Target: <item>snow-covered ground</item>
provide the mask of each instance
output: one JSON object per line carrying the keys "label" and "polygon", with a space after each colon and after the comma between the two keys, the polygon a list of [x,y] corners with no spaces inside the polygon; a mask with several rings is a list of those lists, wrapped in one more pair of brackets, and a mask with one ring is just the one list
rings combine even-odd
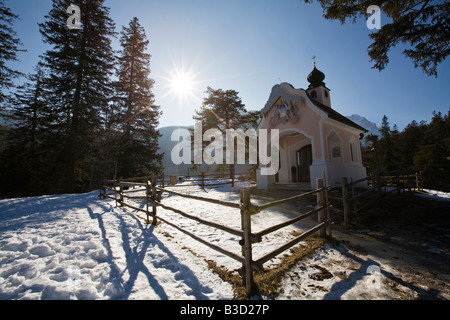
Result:
{"label": "snow-covered ground", "polygon": [[425,197],[429,199],[433,199],[443,201],[450,201],[450,193],[446,192],[438,191],[434,190],[424,189],[422,193],[418,193],[419,196]]}
{"label": "snow-covered ground", "polygon": [[[231,286],[209,270],[204,258],[215,261],[230,270],[240,268],[239,263],[205,246],[163,223],[154,228],[124,209],[116,208],[114,200],[99,200],[97,191],[86,194],[74,195],[60,195],[0,200],[0,299],[230,299],[234,297]],[[228,208],[165,194],[164,203],[191,214],[237,228],[241,227],[239,209]],[[158,214],[204,239],[240,254],[239,237],[200,224],[184,218],[173,212],[158,208]],[[204,191],[196,187],[176,188],[181,192],[238,202],[239,192],[230,193],[212,189]],[[295,227],[290,227],[275,236],[269,237],[265,246],[254,245],[256,255],[261,249],[267,250],[281,243]],[[254,229],[288,218],[282,214],[271,215],[268,210],[254,221]]]}
{"label": "snow-covered ground", "polygon": [[[234,294],[231,285],[210,270],[204,259],[212,260],[229,270],[241,268],[239,263],[203,245],[164,223],[154,227],[132,214],[129,209],[117,208],[114,200],[100,200],[97,191],[86,194],[48,196],[0,200],[0,299],[152,299],[156,300],[193,299],[232,299]],[[302,261],[286,275],[279,299],[366,298],[398,298],[397,296],[381,295],[379,290],[388,290],[390,276],[397,273],[384,262],[367,256],[362,259],[338,246],[327,245],[308,260]],[[239,210],[164,194],[163,203],[191,214],[236,228],[240,228],[240,217]],[[210,242],[240,254],[239,237],[205,226],[159,207],[158,215]],[[315,223],[311,218],[263,238],[263,243],[253,245],[254,259],[278,247],[293,237],[291,232],[309,229]],[[255,232],[291,218],[294,213],[287,207],[277,207],[252,217],[252,227]],[[229,186],[204,190],[196,187],[176,188],[180,192],[235,202],[239,201],[239,192],[229,192]],[[268,265],[278,263],[274,258]],[[305,206],[304,211],[312,210]]]}

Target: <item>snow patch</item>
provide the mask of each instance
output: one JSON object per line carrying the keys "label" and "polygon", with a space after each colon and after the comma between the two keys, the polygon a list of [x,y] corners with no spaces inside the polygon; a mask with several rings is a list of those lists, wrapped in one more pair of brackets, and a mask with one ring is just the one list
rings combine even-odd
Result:
{"label": "snow patch", "polygon": [[437,191],[437,190],[424,189],[422,190],[426,193],[416,193],[418,196],[423,197],[430,199],[442,201],[450,201],[450,192]]}

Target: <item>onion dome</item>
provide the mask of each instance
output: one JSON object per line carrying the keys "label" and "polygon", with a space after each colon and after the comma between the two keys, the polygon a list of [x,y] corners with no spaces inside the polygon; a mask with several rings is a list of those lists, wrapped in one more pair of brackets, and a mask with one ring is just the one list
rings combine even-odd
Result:
{"label": "onion dome", "polygon": [[321,86],[325,86],[325,83],[323,82],[325,78],[325,74],[317,69],[315,65],[313,70],[309,75],[307,79],[309,83],[310,83],[309,88],[310,89]]}

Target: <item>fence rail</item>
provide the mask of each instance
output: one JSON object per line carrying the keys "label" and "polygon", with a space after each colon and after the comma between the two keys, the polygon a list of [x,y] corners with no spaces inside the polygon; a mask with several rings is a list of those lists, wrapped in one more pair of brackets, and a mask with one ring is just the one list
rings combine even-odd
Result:
{"label": "fence rail", "polygon": [[[248,296],[251,296],[255,289],[252,272],[263,269],[263,264],[310,236],[318,232],[323,237],[331,235],[331,223],[327,193],[330,188],[324,186],[324,179],[317,179],[318,189],[292,197],[266,203],[258,206],[251,203],[251,191],[244,188],[240,193],[240,199],[238,203],[185,194],[164,187],[164,180],[155,176],[129,179],[125,181],[105,181],[101,197],[115,200],[117,206],[126,207],[146,214],[146,222],[150,225],[150,217],[153,225],[159,220],[211,248],[237,261],[242,264],[241,274]],[[206,220],[185,212],[178,208],[174,208],[163,203],[162,196],[163,192],[197,201],[207,202],[240,210],[241,222],[241,229],[234,228],[215,222]],[[252,233],[252,217],[264,210],[290,202],[299,200],[312,195],[317,195],[317,208],[299,216],[282,223],[267,228],[257,233]],[[241,254],[235,253],[203,239],[191,232],[178,226],[171,221],[157,213],[157,206],[176,213],[185,218],[240,237]],[[264,236],[311,216],[316,213],[318,214],[318,225],[304,232],[300,235],[268,253],[256,260],[253,259],[252,244],[263,242]],[[124,199],[141,200],[145,201],[144,209],[130,204]],[[138,192],[134,189],[124,190],[130,187],[137,187],[139,191],[145,191],[145,196],[130,197],[129,193]],[[206,178],[201,178],[203,184]],[[107,191],[114,191],[113,195]],[[160,186],[156,185],[159,180]]]}
{"label": "fence rail", "polygon": [[[406,175],[400,174],[394,174],[390,173],[389,175],[383,175],[379,174],[367,177],[354,181],[351,178],[349,182],[345,176],[341,181],[342,191],[342,196],[333,196],[330,198],[337,200],[341,200],[343,205],[344,219],[344,225],[347,226],[351,223],[351,215],[355,215],[372,204],[385,194],[393,192],[397,192],[399,194],[406,191],[421,190],[421,180],[418,173]],[[359,183],[367,181],[369,188],[360,190],[356,187]],[[366,197],[372,195],[362,205],[358,206],[357,200]]]}

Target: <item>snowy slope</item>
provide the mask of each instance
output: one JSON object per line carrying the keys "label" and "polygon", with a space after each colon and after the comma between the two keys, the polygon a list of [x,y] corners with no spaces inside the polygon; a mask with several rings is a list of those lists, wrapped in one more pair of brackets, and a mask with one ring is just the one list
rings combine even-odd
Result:
{"label": "snowy slope", "polygon": [[[234,296],[231,286],[209,270],[203,258],[213,260],[230,270],[241,268],[239,263],[193,240],[189,237],[163,223],[156,227],[148,226],[140,219],[121,208],[116,208],[114,200],[99,200],[97,192],[79,195],[62,195],[20,199],[0,200],[0,299],[216,299],[230,299]],[[240,215],[238,209],[220,207],[204,203],[166,195],[165,204],[211,221],[215,221],[236,228],[240,228]],[[203,238],[236,253],[240,253],[239,237],[211,228],[181,217],[173,212],[158,208],[158,214]],[[254,246],[255,258],[285,242],[291,231],[300,227],[292,226],[276,235],[267,237],[264,245],[258,244]],[[190,187],[182,192],[238,202],[239,194],[212,190],[205,191]],[[254,231],[287,219],[288,216],[267,211],[254,220]]]}
{"label": "snowy slope", "polygon": [[[99,200],[97,191],[87,194],[46,196],[30,198],[0,200],[0,299],[100,299],[205,300],[232,299],[234,295],[230,284],[223,281],[208,268],[205,257],[232,271],[240,267],[239,263],[203,245],[163,222],[156,227],[146,225],[140,218],[121,208],[116,208],[114,200]],[[283,279],[280,299],[392,299],[417,298],[416,289],[411,290],[405,283],[397,280],[411,275],[398,272],[398,260],[364,252],[350,251],[344,247],[327,245],[312,257],[297,264]],[[239,209],[221,207],[165,194],[162,203],[208,220],[224,224],[236,228],[240,228]],[[159,215],[206,240],[237,253],[241,250],[237,237],[181,217],[173,212],[158,208]],[[274,234],[263,237],[263,243],[253,245],[253,254],[255,259],[292,239],[292,231],[306,230],[316,223],[311,218],[280,230]],[[311,207],[306,206],[299,208],[277,207],[252,217],[252,227],[255,232],[286,220],[303,210],[308,211]],[[218,199],[237,202],[240,195],[236,192],[226,192],[225,187],[203,191],[195,187],[178,187],[177,191]],[[403,248],[398,251],[361,238],[360,246],[391,251],[394,257],[402,256]],[[334,236],[348,243],[355,241],[356,237],[334,231]],[[381,273],[375,275],[377,287],[373,286],[373,275],[369,271],[372,266],[379,267]],[[269,267],[280,260],[274,259],[264,266]],[[447,194],[437,194],[433,197],[450,196]],[[253,199],[253,203],[258,204],[261,200]]]}
{"label": "snowy slope", "polygon": [[65,195],[0,201],[0,299],[212,299],[224,299],[233,297],[231,286],[209,271],[205,262],[182,248],[175,240],[164,235],[165,230],[143,225],[139,219],[115,207],[114,201],[100,201],[95,192],[83,195]]}

